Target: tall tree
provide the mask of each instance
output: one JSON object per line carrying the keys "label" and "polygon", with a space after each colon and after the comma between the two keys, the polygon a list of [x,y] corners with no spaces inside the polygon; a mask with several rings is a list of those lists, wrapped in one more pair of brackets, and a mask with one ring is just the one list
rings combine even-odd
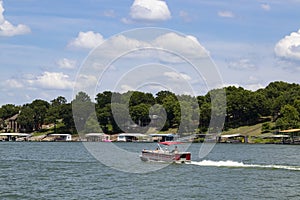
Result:
{"label": "tall tree", "polygon": [[72,102],[72,109],[74,121],[76,126],[77,130],[79,133],[84,131],[85,125],[88,119],[93,112],[95,108],[95,106],[91,101],[91,97],[90,99],[89,95],[82,91],[78,93],[75,98]]}
{"label": "tall tree", "polygon": [[291,105],[288,104],[288,105],[283,106],[280,111],[280,118],[278,118],[276,122],[276,126],[280,129],[286,129],[299,128],[300,126],[300,121],[299,123],[300,118],[299,113],[296,108]]}
{"label": "tall tree", "polygon": [[5,104],[7,105],[3,105],[0,109],[0,118],[4,119],[3,120],[13,116],[14,115],[18,113],[19,113],[20,109],[21,109],[20,106],[18,106],[11,104]]}
{"label": "tall tree", "polygon": [[34,129],[39,131],[44,123],[45,117],[50,105],[48,102],[43,100],[37,99],[38,100],[34,100],[29,106],[33,109],[34,113]]}
{"label": "tall tree", "polygon": [[34,125],[34,119],[35,113],[33,109],[27,104],[22,107],[20,114],[17,119],[18,124],[22,125],[21,126],[21,131],[24,132],[29,132],[33,131]]}

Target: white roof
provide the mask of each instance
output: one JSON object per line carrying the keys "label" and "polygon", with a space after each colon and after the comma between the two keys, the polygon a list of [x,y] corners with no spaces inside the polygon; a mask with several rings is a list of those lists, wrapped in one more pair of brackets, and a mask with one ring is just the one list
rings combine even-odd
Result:
{"label": "white roof", "polygon": [[272,138],[288,138],[291,136],[287,135],[278,135],[280,134],[276,135],[272,134],[273,135],[261,135],[261,137],[265,138],[269,138],[267,137]]}
{"label": "white roof", "polygon": [[21,136],[25,137],[30,136],[30,134],[22,133],[0,133],[0,136]]}
{"label": "white roof", "polygon": [[174,134],[170,133],[166,134],[150,134],[150,136],[155,137],[159,137],[164,136],[169,137],[176,136]]}
{"label": "white roof", "polygon": [[147,135],[139,133],[122,133],[117,136],[125,136],[138,137],[146,137]]}
{"label": "white roof", "polygon": [[236,137],[242,136],[245,137],[243,135],[239,134],[231,134],[229,135],[222,135],[221,138],[225,138]]}
{"label": "white roof", "polygon": [[50,136],[71,136],[71,134],[50,134]]}
{"label": "white roof", "polygon": [[300,132],[300,129],[288,129],[290,130],[285,130],[279,131],[282,133],[289,133],[296,132]]}

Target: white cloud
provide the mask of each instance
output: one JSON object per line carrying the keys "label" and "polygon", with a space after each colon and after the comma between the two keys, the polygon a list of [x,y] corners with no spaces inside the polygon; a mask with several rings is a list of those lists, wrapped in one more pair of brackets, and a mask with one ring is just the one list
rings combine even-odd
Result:
{"label": "white cloud", "polygon": [[133,22],[133,21],[127,18],[122,18],[121,21],[122,23],[127,24],[132,24]]}
{"label": "white cloud", "polygon": [[3,14],[5,10],[3,6],[3,2],[4,1],[0,0],[0,36],[5,36],[10,37],[12,36],[26,34],[31,32],[30,28],[28,26],[21,24],[15,26],[5,19],[4,15]]}
{"label": "white cloud", "polygon": [[5,19],[3,15],[4,11],[5,10],[3,6],[3,2],[1,0],[0,2],[0,24],[4,23]]}
{"label": "white cloud", "polygon": [[240,60],[232,62],[229,62],[228,67],[233,69],[242,70],[255,70],[256,68],[256,66],[248,59],[240,59]]}
{"label": "white cloud", "polygon": [[95,75],[80,74],[77,78],[76,83],[76,88],[83,88],[80,90],[85,90],[87,88],[91,88],[91,87],[96,85],[98,81],[98,77]]}
{"label": "white cloud", "polygon": [[179,12],[179,16],[186,22],[191,22],[192,21],[190,16],[189,16],[188,12],[182,10],[182,11]]}
{"label": "white cloud", "polygon": [[55,89],[60,90],[69,89],[73,88],[73,84],[74,85],[72,81],[70,81],[70,77],[60,72],[49,72],[45,71],[42,75],[36,77],[35,79],[29,80],[28,81],[29,84],[34,87],[37,87],[45,89]]}
{"label": "white cloud", "polygon": [[183,36],[173,33],[167,33],[156,38],[152,43],[154,47],[158,47],[164,49],[165,49],[179,53],[180,55],[184,57],[188,56],[197,57],[206,57],[210,54],[209,53],[203,46],[202,47],[196,37],[188,35],[189,36]]}
{"label": "white cloud", "polygon": [[189,81],[187,80],[191,80],[191,77],[184,73],[180,73],[172,71],[170,72],[166,72],[163,74],[173,80],[184,80],[182,79]]}
{"label": "white cloud", "polygon": [[17,80],[15,79],[11,79],[4,81],[6,82],[6,86],[7,86],[11,88],[23,88],[23,84]]}
{"label": "white cloud", "polygon": [[[111,38],[102,44],[100,49],[95,49],[97,56],[99,56],[107,58],[113,58],[117,56],[120,56],[121,53],[127,52],[132,50],[150,46],[149,45],[149,44],[140,40],[133,39],[125,36],[123,35],[119,35],[112,38]],[[135,57],[138,55],[143,55],[143,52],[139,53],[139,52],[134,53],[136,54],[131,54],[135,56]],[[97,51],[100,50],[100,51],[98,54]]]}
{"label": "white cloud", "polygon": [[72,69],[76,68],[77,63],[76,60],[72,60],[65,58],[58,60],[57,63],[60,68],[67,69]]}
{"label": "white cloud", "polygon": [[271,8],[269,4],[263,3],[265,4],[261,4],[261,8],[266,11],[269,11]]}
{"label": "white cloud", "polygon": [[290,35],[286,36],[282,39],[276,44],[274,49],[275,53],[278,57],[281,57],[287,59],[291,59],[300,60],[300,30],[299,28],[298,32],[292,32]]}
{"label": "white cloud", "polygon": [[171,18],[171,14],[167,5],[165,1],[161,0],[135,0],[131,7],[130,14],[131,18],[137,20],[157,21],[163,21],[167,20]]}
{"label": "white cloud", "polygon": [[[196,37],[190,35],[186,36],[171,32],[172,33],[165,33],[153,38],[152,41],[150,38],[146,38],[146,40],[142,40],[129,37],[122,35],[118,35],[111,38],[101,44],[101,48],[96,48],[91,56],[95,56],[96,57],[90,60],[94,61],[100,58],[102,63],[104,60],[118,57],[125,52],[129,53],[123,56],[124,59],[145,58],[154,57],[159,58],[161,62],[176,63],[182,63],[184,60],[181,58],[187,58],[200,59],[209,57],[209,52],[200,44]],[[86,64],[93,66],[94,63],[88,63]],[[173,54],[174,51],[177,55]]]}
{"label": "white cloud", "polygon": [[128,85],[121,85],[120,91],[118,92],[124,93],[129,91],[133,91],[137,89],[135,88],[134,88]]}
{"label": "white cloud", "polygon": [[218,14],[218,16],[226,18],[233,18],[234,16],[234,14],[230,11],[219,11]]}
{"label": "white cloud", "polygon": [[114,10],[110,9],[111,10],[107,10],[103,12],[103,15],[107,17],[113,18],[116,17],[116,14]]}
{"label": "white cloud", "polygon": [[102,35],[98,33],[94,33],[93,31],[89,31],[87,32],[79,32],[78,37],[73,40],[70,42],[68,46],[70,47],[81,48],[88,49],[92,49],[96,47],[101,44],[104,40]]}

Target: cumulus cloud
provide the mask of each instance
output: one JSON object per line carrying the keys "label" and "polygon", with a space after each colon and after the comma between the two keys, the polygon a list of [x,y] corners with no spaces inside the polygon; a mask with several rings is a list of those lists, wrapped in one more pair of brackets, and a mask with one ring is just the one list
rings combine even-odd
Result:
{"label": "cumulus cloud", "polygon": [[96,47],[101,44],[104,40],[102,35],[98,33],[94,33],[93,31],[90,31],[86,32],[79,32],[78,37],[73,40],[70,42],[68,46],[71,47],[75,48],[92,49]]}
{"label": "cumulus cloud", "polygon": [[184,73],[180,73],[172,71],[168,72],[166,72],[163,74],[173,80],[184,80],[182,79],[189,81],[187,80],[191,80],[191,77]]}
{"label": "cumulus cloud", "polygon": [[23,84],[17,80],[15,79],[9,79],[4,82],[6,82],[6,86],[10,87],[11,88],[23,88]]}
{"label": "cumulus cloud", "polygon": [[107,10],[103,12],[103,14],[105,17],[109,17],[112,18],[116,17],[116,14],[114,10],[110,9],[111,10]]}
{"label": "cumulus cloud", "polygon": [[300,60],[300,30],[299,28],[298,32],[292,32],[290,35],[286,36],[282,39],[276,44],[274,49],[275,53],[278,57],[283,57],[281,58],[296,60]]}
{"label": "cumulus cloud", "polygon": [[29,85],[34,86],[32,87],[37,87],[45,89],[53,89],[62,90],[69,89],[73,88],[74,83],[71,81],[69,76],[64,74],[60,72],[47,72],[47,71],[42,74],[31,80],[28,80]]}
{"label": "cumulus cloud", "polygon": [[137,20],[156,21],[163,21],[167,20],[171,18],[171,14],[167,5],[165,1],[161,0],[135,0],[132,5],[131,7],[130,14],[131,18]]}
{"label": "cumulus cloud", "polygon": [[255,70],[256,68],[256,66],[248,59],[241,59],[237,61],[229,62],[228,67],[232,69],[241,70]]}
{"label": "cumulus cloud", "polygon": [[[110,39],[102,44],[100,49],[98,49],[96,47],[96,54],[106,58],[113,58],[120,55],[120,54],[134,49],[138,49],[149,46],[149,44],[143,41],[127,37],[123,35],[119,35]],[[141,52],[137,52],[134,54],[130,54],[133,55],[135,58],[136,56],[144,54]],[[98,50],[101,52],[97,53]]]}
{"label": "cumulus cloud", "polygon": [[234,14],[230,11],[219,11],[218,14],[218,16],[226,18],[233,18],[234,16]]}
{"label": "cumulus cloud", "polygon": [[174,33],[167,33],[156,38],[153,42],[153,46],[158,47],[176,52],[183,56],[203,57],[207,57],[210,53],[203,47],[202,47],[196,37],[190,35],[186,36],[182,36]]}
{"label": "cumulus cloud", "polygon": [[98,79],[97,75],[90,75],[84,74],[80,74],[77,78],[76,83],[74,84],[76,84],[75,88],[82,90],[87,90],[88,87],[89,89],[96,85],[98,81]]}
{"label": "cumulus cloud", "polygon": [[261,4],[261,8],[266,11],[269,11],[271,8],[269,4],[263,3],[265,4]]}
{"label": "cumulus cloud", "polygon": [[132,87],[128,85],[123,84],[125,85],[121,85],[120,91],[118,92],[124,93],[128,91],[133,91],[137,89]]}
{"label": "cumulus cloud", "polygon": [[4,36],[9,37],[13,36],[18,35],[26,34],[31,32],[30,28],[28,26],[21,24],[15,26],[5,19],[4,15],[3,14],[5,10],[3,6],[3,2],[4,1],[0,0],[0,36]]}
{"label": "cumulus cloud", "polygon": [[[96,48],[92,56],[97,54],[97,58],[93,59],[92,58],[93,62],[100,57],[102,62],[106,59],[116,58],[116,56],[119,56],[125,52],[131,52],[123,58],[149,58],[149,56],[154,56],[158,58],[163,62],[174,63],[182,63],[184,60],[181,58],[193,58],[197,59],[201,58],[206,58],[209,56],[209,52],[200,44],[196,37],[190,35],[186,36],[171,32],[159,35],[151,40],[147,38],[145,40],[137,39],[133,37],[128,37],[124,35],[118,35],[113,37],[106,41],[101,44],[101,48]],[[65,63],[65,60],[61,60],[61,64]],[[93,63],[89,63],[87,64],[93,65]],[[172,53],[174,51],[176,55]]]}
{"label": "cumulus cloud", "polygon": [[73,69],[75,68],[77,64],[76,60],[66,59],[68,58],[64,58],[59,60],[58,59],[57,63],[60,68],[67,69]]}
{"label": "cumulus cloud", "polygon": [[192,21],[190,15],[189,16],[188,12],[182,10],[182,11],[179,12],[179,16],[186,22],[191,22]]}

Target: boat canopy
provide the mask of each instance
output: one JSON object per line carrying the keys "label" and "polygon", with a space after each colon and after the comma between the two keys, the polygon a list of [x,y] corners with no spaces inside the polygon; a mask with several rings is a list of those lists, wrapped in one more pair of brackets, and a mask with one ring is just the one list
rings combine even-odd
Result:
{"label": "boat canopy", "polygon": [[158,143],[160,144],[167,145],[167,146],[179,144],[182,144],[182,142],[174,141],[165,141],[163,142]]}

